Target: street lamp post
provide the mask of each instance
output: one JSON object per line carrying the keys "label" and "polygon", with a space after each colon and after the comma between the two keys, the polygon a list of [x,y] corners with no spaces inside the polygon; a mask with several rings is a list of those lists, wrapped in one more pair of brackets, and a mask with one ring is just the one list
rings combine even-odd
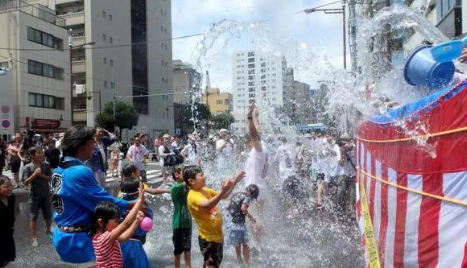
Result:
{"label": "street lamp post", "polygon": [[315,12],[323,12],[326,14],[342,14],[343,16],[343,61],[344,69],[346,69],[346,30],[346,25],[345,21],[346,17],[345,6],[345,2],[342,3],[342,8],[316,8],[306,9],[303,11],[307,14],[309,14]]}
{"label": "street lamp post", "polygon": [[68,32],[68,45],[69,49],[70,73],[70,100],[71,120],[71,125],[73,125],[74,119],[73,99],[73,81],[72,62],[72,50],[81,48],[87,45],[93,45],[96,43],[94,42],[88,42],[84,44],[76,46],[73,46],[72,35],[72,29],[70,28]]}

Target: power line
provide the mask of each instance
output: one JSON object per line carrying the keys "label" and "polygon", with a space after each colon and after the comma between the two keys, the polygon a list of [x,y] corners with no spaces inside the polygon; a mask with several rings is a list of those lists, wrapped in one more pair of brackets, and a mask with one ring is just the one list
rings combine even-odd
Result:
{"label": "power line", "polygon": [[[171,38],[152,41],[123,44],[118,45],[98,46],[83,47],[82,49],[91,50],[108,49],[124,47],[131,46],[135,46],[149,44],[165,42],[176,40],[184,39],[199,36],[204,36],[204,33],[200,32],[202,33],[197,33],[176,37]],[[3,46],[0,50],[25,51],[66,51],[70,50],[69,48],[57,49],[53,48],[39,49],[17,48],[4,48]],[[324,4],[310,9],[315,9],[331,5],[342,2],[343,1],[335,1],[330,3]],[[291,13],[285,14],[285,16],[296,15],[296,14],[305,13],[305,9]],[[264,23],[275,19],[278,16],[256,22],[257,23]]]}
{"label": "power line", "polygon": [[[123,47],[131,46],[135,46],[149,44],[165,42],[176,40],[184,39],[204,35],[203,33],[197,33],[193,34],[187,35],[171,38],[152,41],[131,43],[116,45],[100,46],[96,46],[84,47],[81,49],[91,50],[108,49]],[[68,48],[58,49],[52,48],[40,49],[18,48],[3,48],[0,48],[0,50],[27,51],[67,51],[71,49]],[[76,48],[73,48],[70,50],[76,50]]]}
{"label": "power line", "polygon": [[[157,90],[149,88],[146,88],[147,90],[148,91],[137,89],[138,86],[134,86],[126,85],[119,86],[118,84],[114,84],[115,87],[123,89],[130,89],[138,91],[145,93],[147,93],[152,90],[157,91]],[[109,82],[110,80],[99,79],[99,78],[86,77],[86,78],[94,81],[103,82],[107,81]],[[0,55],[0,57],[16,62],[25,64],[29,63],[13,59],[3,56]],[[58,90],[55,88],[50,88],[41,86],[31,85],[21,84],[24,85],[34,87],[38,87],[46,89]],[[28,72],[22,71],[18,71],[26,74],[31,74]],[[70,73],[63,72],[64,75],[70,75]],[[136,95],[134,96],[138,96],[142,97],[146,95]],[[148,94],[151,95],[155,95],[153,94]],[[161,94],[164,95],[168,95],[166,94]],[[126,97],[130,97],[128,96],[123,96]],[[139,88],[143,88],[145,87],[141,87]],[[156,93],[159,94],[161,93]]]}

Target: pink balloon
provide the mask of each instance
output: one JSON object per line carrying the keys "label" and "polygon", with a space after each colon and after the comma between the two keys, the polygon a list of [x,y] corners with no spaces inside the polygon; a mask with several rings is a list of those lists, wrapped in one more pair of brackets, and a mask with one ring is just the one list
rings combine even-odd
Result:
{"label": "pink balloon", "polygon": [[140,227],[143,231],[147,232],[152,229],[153,225],[153,221],[150,217],[146,217],[141,221],[140,226]]}

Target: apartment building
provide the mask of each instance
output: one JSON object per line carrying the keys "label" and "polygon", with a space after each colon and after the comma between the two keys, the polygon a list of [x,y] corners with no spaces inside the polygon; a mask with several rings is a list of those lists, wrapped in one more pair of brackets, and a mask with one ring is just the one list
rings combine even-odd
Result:
{"label": "apartment building", "polygon": [[[412,8],[426,10],[425,14],[426,18],[446,36],[451,39],[459,38],[467,33],[467,3],[462,3],[462,0],[433,0],[429,1],[427,6],[423,6],[428,2],[419,0],[405,1]],[[424,37],[420,34],[412,31],[409,34],[404,45],[404,51],[406,56],[415,48],[426,41]]]}
{"label": "apartment building", "polygon": [[201,78],[201,74],[193,68],[194,67],[180,60],[173,60],[173,76],[174,98],[174,103],[181,104],[187,103],[191,103],[193,94],[198,94],[202,91],[200,90]]}
{"label": "apartment building", "polygon": [[264,52],[252,50],[238,51],[233,54],[232,61],[232,82],[233,98],[234,102],[233,107],[233,114],[235,118],[234,131],[238,133],[246,133],[247,120],[246,115],[249,104],[254,102],[260,105],[269,105],[280,109],[284,103],[284,95],[285,73],[287,65],[286,59],[282,56]]}
{"label": "apartment building", "polygon": [[206,103],[209,107],[211,114],[214,115],[225,113],[229,113],[232,112],[233,108],[233,96],[231,93],[225,92],[221,92],[219,88],[209,88],[207,92],[203,93],[202,99],[203,103]]}
{"label": "apartment building", "polygon": [[173,105],[171,26],[171,0],[154,1],[144,0],[61,0],[49,1],[41,0],[52,6],[63,21],[63,28],[69,30],[72,37],[72,58],[73,84],[77,85],[73,99],[74,119],[75,124],[84,123],[90,126],[94,126],[96,116],[103,107],[99,106],[113,101],[115,93],[117,102],[127,102],[133,105],[140,115],[137,130],[145,132],[152,136],[165,132],[173,132],[174,125],[172,103]]}
{"label": "apartment building", "polygon": [[55,132],[61,131],[71,125],[69,61],[69,51],[65,49],[67,37],[67,31],[56,24],[62,23],[53,10],[31,1],[8,0],[0,2],[0,42],[0,67],[7,68],[0,77],[1,93],[0,103],[2,114],[2,125],[0,132],[4,138],[9,139],[14,132],[22,132],[33,131],[38,133]]}

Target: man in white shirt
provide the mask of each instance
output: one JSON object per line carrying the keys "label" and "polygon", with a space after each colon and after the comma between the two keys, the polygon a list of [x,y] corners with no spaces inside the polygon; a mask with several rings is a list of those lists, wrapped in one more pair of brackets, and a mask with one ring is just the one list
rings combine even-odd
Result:
{"label": "man in white shirt", "polygon": [[228,130],[224,129],[220,129],[220,138],[216,141],[217,161],[217,165],[218,171],[221,171],[222,173],[229,174],[233,172],[234,168],[234,163],[233,159],[235,146],[233,141],[230,137]]}
{"label": "man in white shirt", "polygon": [[134,143],[128,150],[127,155],[127,159],[136,166],[139,170],[141,174],[141,179],[143,182],[147,182],[147,180],[145,168],[145,162],[148,157],[149,152],[145,146],[141,144],[141,140],[140,137],[136,136],[134,138]]}

